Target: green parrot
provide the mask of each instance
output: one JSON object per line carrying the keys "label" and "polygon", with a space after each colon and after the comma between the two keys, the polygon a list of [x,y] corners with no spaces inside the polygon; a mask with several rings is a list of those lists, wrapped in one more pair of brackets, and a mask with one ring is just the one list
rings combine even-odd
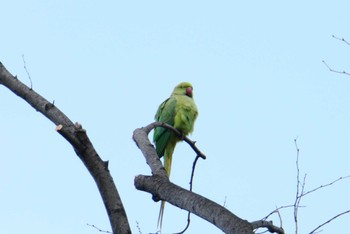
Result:
{"label": "green parrot", "polygon": [[[181,132],[185,136],[193,132],[195,121],[198,115],[197,107],[193,99],[193,88],[191,84],[187,82],[182,82],[175,87],[170,97],[160,104],[160,105],[155,116],[155,121],[167,123]],[[156,151],[159,157],[164,156],[164,167],[169,177],[170,175],[173,153],[176,144],[181,140],[175,133],[168,129],[161,127],[157,127],[154,131],[153,140],[156,146]],[[158,226],[161,230],[164,210],[165,201],[162,201],[158,221]]]}

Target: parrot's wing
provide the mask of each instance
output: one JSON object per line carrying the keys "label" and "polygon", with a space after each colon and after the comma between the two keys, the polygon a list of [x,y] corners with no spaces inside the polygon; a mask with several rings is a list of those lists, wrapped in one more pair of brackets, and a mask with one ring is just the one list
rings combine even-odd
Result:
{"label": "parrot's wing", "polygon": [[[175,97],[170,97],[162,103],[159,107],[155,116],[155,120],[159,122],[161,122],[174,126],[175,110],[177,101]],[[155,143],[158,156],[161,157],[164,155],[164,151],[167,144],[173,133],[168,129],[161,127],[156,127],[154,133],[153,140]]]}

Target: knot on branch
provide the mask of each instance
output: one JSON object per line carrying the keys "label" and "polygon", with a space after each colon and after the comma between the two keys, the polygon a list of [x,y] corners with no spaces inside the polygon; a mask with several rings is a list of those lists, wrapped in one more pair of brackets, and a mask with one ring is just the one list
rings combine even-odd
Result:
{"label": "knot on branch", "polygon": [[48,111],[54,107],[54,101],[53,103],[49,103],[49,102],[45,104],[44,107],[45,111]]}
{"label": "knot on branch", "polygon": [[[158,191],[162,190],[162,187],[170,183],[169,179],[167,176],[165,177],[161,175],[146,176],[142,175],[139,175],[135,177],[134,182],[135,188],[139,190],[144,191],[150,192],[152,196],[152,200],[156,202],[157,202],[164,199],[161,198],[161,192]],[[154,188],[150,191],[149,188]]]}

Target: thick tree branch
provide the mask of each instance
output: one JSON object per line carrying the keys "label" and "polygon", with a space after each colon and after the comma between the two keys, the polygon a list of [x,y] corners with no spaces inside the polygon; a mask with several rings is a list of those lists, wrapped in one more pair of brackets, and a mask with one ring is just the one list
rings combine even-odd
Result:
{"label": "thick tree branch", "polygon": [[[173,129],[172,127],[162,123],[156,122],[142,128],[137,129],[134,131],[133,138],[137,145],[139,147],[152,171],[152,176],[148,176],[140,175],[135,177],[135,187],[139,190],[147,192],[152,194],[155,201],[162,200],[166,201],[173,205],[186,210],[210,222],[226,233],[252,234],[254,229],[262,227],[268,228],[270,232],[284,233],[282,228],[275,227],[269,222],[265,221],[249,223],[249,222],[238,217],[225,208],[210,200],[204,197],[180,187],[170,182],[154,147],[148,139],[148,134],[153,128],[161,126]],[[195,150],[197,154],[202,154],[195,146],[192,141],[183,139],[189,143],[194,145],[190,146]]]}
{"label": "thick tree branch", "polygon": [[239,218],[223,207],[212,201],[206,198],[182,188],[172,183],[168,180],[162,177],[156,175],[154,176],[146,176],[140,175],[135,178],[135,187],[140,190],[151,193],[154,197],[158,197],[162,200],[166,201],[173,205],[191,212],[212,223],[226,233],[253,234],[253,229],[250,223]]}
{"label": "thick tree branch", "polygon": [[73,147],[76,153],[82,161],[94,179],[98,187],[107,211],[111,225],[114,234],[121,233],[119,234],[131,233],[126,214],[118,192],[108,168],[108,162],[105,162],[99,157],[85,131],[80,124],[75,124],[62,112],[54,105],[45,99],[33,90],[22,83],[15,77],[8,72],[0,61],[0,84],[4,85],[14,93],[30,104],[33,108],[41,113],[50,120],[57,126],[56,129]]}

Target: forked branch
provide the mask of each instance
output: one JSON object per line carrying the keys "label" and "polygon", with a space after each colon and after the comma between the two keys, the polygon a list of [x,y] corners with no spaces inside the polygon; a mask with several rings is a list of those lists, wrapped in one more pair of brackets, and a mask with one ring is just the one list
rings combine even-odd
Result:
{"label": "forked branch", "polygon": [[[173,205],[190,212],[208,221],[226,233],[253,234],[255,229],[263,227],[268,229],[271,232],[282,234],[284,234],[283,228],[275,227],[271,222],[265,221],[258,221],[251,223],[238,217],[222,206],[200,195],[180,187],[170,182],[154,147],[149,140],[148,135],[153,128],[161,126],[173,130],[176,134],[177,130],[170,126],[163,123],[156,122],[142,128],[139,128],[134,131],[133,138],[137,145],[139,147],[152,171],[152,176],[148,176],[140,175],[135,177],[135,187],[139,190],[147,192],[153,195],[154,201],[163,200]],[[192,141],[184,137],[184,141],[188,142],[197,154],[205,158],[205,156],[198,150],[193,141]],[[177,131],[178,136],[182,135]]]}
{"label": "forked branch", "polygon": [[[342,71],[331,68],[324,60],[322,61],[325,66],[329,69],[329,71],[336,73],[337,73],[350,76],[350,73],[344,70]],[[350,44],[350,42],[349,42],[343,38],[338,37],[334,35],[332,35],[333,38],[343,42],[347,45],[349,46]]]}
{"label": "forked branch", "polygon": [[99,157],[85,131],[80,124],[75,124],[61,111],[52,103],[49,102],[31,88],[28,87],[7,71],[0,61],[0,84],[5,86],[15,94],[23,99],[36,110],[41,113],[55,124],[57,132],[61,134],[73,147],[77,155],[82,161],[94,179],[101,195],[107,211],[111,225],[114,234],[120,233],[123,234],[131,232],[125,211],[112,177],[108,169],[108,162],[105,162]]}

